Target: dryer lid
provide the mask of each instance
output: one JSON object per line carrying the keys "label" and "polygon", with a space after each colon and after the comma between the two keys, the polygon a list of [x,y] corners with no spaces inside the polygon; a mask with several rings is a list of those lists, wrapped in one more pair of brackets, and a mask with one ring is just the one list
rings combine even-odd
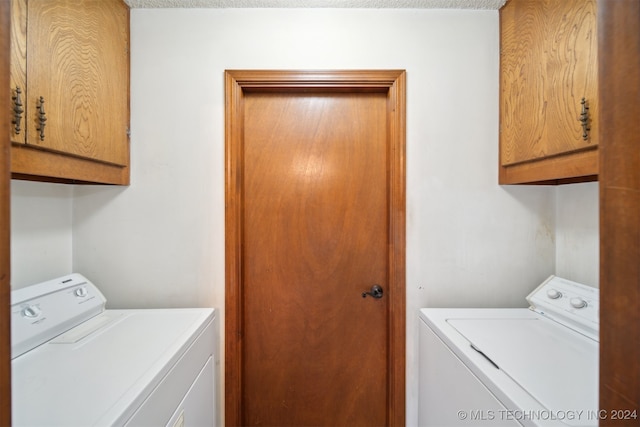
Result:
{"label": "dryer lid", "polygon": [[[122,425],[160,383],[181,358],[185,356],[193,344],[213,318],[213,309],[198,308],[170,309],[108,310],[101,314],[36,348],[12,360],[12,414],[15,425],[42,426],[49,425],[68,426]],[[175,392],[165,388],[165,392]],[[191,355],[187,360],[194,361]]]}

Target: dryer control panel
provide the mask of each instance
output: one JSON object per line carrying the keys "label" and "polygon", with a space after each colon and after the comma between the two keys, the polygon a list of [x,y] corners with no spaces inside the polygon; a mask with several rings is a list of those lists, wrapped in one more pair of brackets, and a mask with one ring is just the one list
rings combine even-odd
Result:
{"label": "dryer control panel", "polygon": [[15,290],[11,292],[11,313],[12,359],[40,345],[104,311],[106,300],[99,290],[88,280],[83,276],[76,273],[38,284]]}
{"label": "dryer control panel", "polygon": [[534,290],[527,298],[531,309],[581,333],[599,341],[599,289],[565,279],[552,275]]}

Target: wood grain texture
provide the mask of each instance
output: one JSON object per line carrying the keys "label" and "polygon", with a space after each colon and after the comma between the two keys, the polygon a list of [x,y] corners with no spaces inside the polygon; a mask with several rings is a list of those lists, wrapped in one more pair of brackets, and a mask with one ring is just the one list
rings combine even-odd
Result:
{"label": "wood grain texture", "polygon": [[387,263],[388,226],[387,222],[386,93],[350,94],[307,94],[248,94],[245,99],[243,246],[243,290],[245,294],[243,313],[243,425],[314,426],[386,425],[387,419],[387,299],[363,299],[360,295],[374,284],[386,286],[388,274]]}
{"label": "wood grain texture", "polygon": [[[597,53],[596,8],[596,0],[555,1],[550,2],[548,25],[551,41],[546,58],[547,78],[551,92],[548,97],[549,105],[549,114],[548,155],[573,152],[598,147],[598,112],[597,71],[598,57]],[[581,100],[583,96],[587,101],[590,119],[589,124],[590,129],[589,138],[585,141],[582,137],[582,127],[579,119],[581,112]]]}
{"label": "wood grain texture", "polygon": [[[543,163],[547,159],[565,155],[569,158],[580,151],[595,149],[598,145],[597,49],[596,26],[596,0],[511,0],[500,11],[501,22],[500,139],[500,168],[536,161]],[[582,128],[579,122],[582,97],[586,98],[589,109],[591,131],[586,141],[582,138]],[[597,175],[597,169],[584,171],[581,176]],[[575,170],[583,170],[588,165],[582,164]]]}
{"label": "wood grain texture", "polygon": [[[27,58],[28,102],[27,121],[30,127],[27,134],[29,144],[43,148],[122,166],[128,165],[128,147],[126,133],[128,121],[128,8],[119,0],[101,1],[89,0],[62,1],[28,1]],[[44,142],[33,131],[37,125],[37,105],[39,97],[44,97],[47,116]]]}
{"label": "wood grain texture", "polygon": [[[11,365],[10,361],[11,347],[10,314],[10,189],[9,155],[10,145],[9,135],[10,115],[1,115],[0,120],[0,180],[0,397],[0,425],[5,426],[11,425]],[[8,107],[10,98],[9,83],[10,66],[9,62],[10,30],[10,7],[9,0],[0,0],[0,98],[3,112]]]}
{"label": "wood grain texture", "polygon": [[84,183],[99,184],[128,185],[130,181],[130,168],[106,163],[97,162],[83,158],[70,156],[65,154],[33,148],[29,145],[14,145],[11,151],[11,162],[12,178],[26,180],[65,183],[86,184]]}
{"label": "wood grain texture", "polygon": [[[14,23],[12,49],[12,87],[23,84],[24,117],[22,134],[13,135],[12,170],[14,178],[56,182],[83,182],[128,185],[129,181],[129,10],[122,0],[59,0],[43,1],[13,0]],[[41,95],[44,99],[46,119],[44,140],[40,140],[37,108]]]}
{"label": "wood grain texture", "polygon": [[640,135],[637,130],[637,121],[640,116],[640,33],[638,29],[640,13],[640,3],[635,0],[599,1],[598,15],[600,64],[599,68],[600,102],[600,137],[602,142],[600,149],[600,287],[601,291],[600,310],[600,407],[608,415],[599,425],[638,426],[639,418],[623,417],[615,421],[611,415],[616,411],[636,411],[636,416],[640,416]]}
{"label": "wood grain texture", "polygon": [[571,180],[574,182],[586,182],[599,180],[597,175],[599,160],[599,154],[597,149],[592,149],[574,153],[570,156],[556,156],[539,161],[535,161],[523,163],[507,167],[501,167],[499,171],[499,184],[530,184],[534,183],[553,184],[557,184]]}
{"label": "wood grain texture", "polygon": [[[405,345],[404,232],[405,224],[404,155],[405,75],[403,71],[308,71],[298,72],[246,71],[236,70],[226,72],[226,242],[227,265],[226,306],[225,394],[226,406],[226,425],[242,425],[244,418],[242,403],[244,381],[242,368],[245,340],[243,322],[248,314],[244,312],[242,301],[246,296],[243,282],[246,271],[242,255],[244,250],[243,239],[244,230],[239,219],[243,216],[245,200],[241,192],[244,179],[242,160],[244,153],[244,120],[246,95],[255,91],[274,94],[282,91],[318,88],[330,92],[386,93],[386,120],[389,140],[388,163],[388,198],[390,205],[387,219],[389,274],[387,294],[387,327],[391,343],[386,357],[389,368],[387,390],[387,425],[404,425],[405,413],[405,372],[404,351]],[[319,236],[326,237],[325,233],[315,233]],[[316,260],[311,265],[318,265]]]}
{"label": "wood grain texture", "polygon": [[544,156],[541,145],[546,138],[547,119],[546,108],[545,70],[541,61],[544,56],[545,13],[539,12],[544,3],[513,0],[500,10],[501,40],[500,69],[500,120],[501,164],[506,165]]}
{"label": "wood grain texture", "polygon": [[[10,58],[11,62],[11,74],[10,79],[11,97],[16,95],[16,88],[20,88],[22,92],[21,97],[23,106],[22,109],[26,111],[27,96],[26,92],[27,88],[26,77],[26,47],[27,37],[26,33],[27,21],[27,9],[26,0],[10,0],[11,8],[11,54]],[[21,130],[17,133],[13,125],[10,128],[10,135],[11,141],[24,144],[26,141],[26,133],[25,129],[26,121],[26,114],[23,112],[20,126]],[[9,108],[9,117],[13,117],[13,103]]]}

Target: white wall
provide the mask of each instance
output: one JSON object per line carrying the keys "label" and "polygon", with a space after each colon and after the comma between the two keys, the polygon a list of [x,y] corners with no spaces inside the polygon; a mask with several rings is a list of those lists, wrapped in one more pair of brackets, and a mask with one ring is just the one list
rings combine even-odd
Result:
{"label": "white wall", "polygon": [[[132,174],[130,187],[75,186],[72,194],[53,194],[64,206],[72,199],[72,232],[61,226],[73,240],[72,269],[91,278],[103,291],[111,308],[209,306],[224,308],[224,94],[223,73],[225,69],[407,69],[408,84],[407,109],[407,426],[417,424],[417,308],[429,306],[525,306],[525,295],[555,270],[556,189],[552,187],[498,187],[498,11],[301,9],[135,9],[131,11],[131,74]],[[11,200],[22,207],[26,195],[14,192]],[[14,277],[27,268],[27,262],[14,263]],[[25,261],[28,248],[11,246]],[[13,236],[27,245],[26,236]]]}
{"label": "white wall", "polygon": [[11,185],[11,288],[15,289],[48,280],[68,274],[72,268],[72,186],[57,184],[48,184],[12,180]]}
{"label": "white wall", "polygon": [[556,191],[556,275],[599,288],[599,223],[598,182],[559,186]]}
{"label": "white wall", "polygon": [[105,286],[105,293],[112,307],[212,305],[224,308],[224,70],[248,68],[297,69],[406,68],[408,81],[407,113],[407,236],[407,307],[408,425],[416,424],[416,310],[422,306],[446,305],[523,306],[526,293],[554,270],[554,190],[550,188],[500,188],[497,183],[498,65],[498,13],[494,11],[340,10],[239,10],[133,10],[131,34],[132,182],[131,188],[77,188],[74,212],[74,266]]}

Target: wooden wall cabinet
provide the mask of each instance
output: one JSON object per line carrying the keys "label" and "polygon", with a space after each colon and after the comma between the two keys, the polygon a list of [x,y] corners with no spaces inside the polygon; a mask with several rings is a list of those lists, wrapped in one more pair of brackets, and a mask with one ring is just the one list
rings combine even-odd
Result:
{"label": "wooden wall cabinet", "polygon": [[[500,155],[499,184],[547,183],[551,184],[597,180],[598,168],[598,120],[596,0],[509,0],[500,11]],[[584,115],[581,101],[586,99]]]}
{"label": "wooden wall cabinet", "polygon": [[[129,10],[122,0],[12,0],[11,77],[11,156],[12,178],[55,182],[116,184],[125,185],[129,182]],[[15,106],[18,94],[22,105]]]}

